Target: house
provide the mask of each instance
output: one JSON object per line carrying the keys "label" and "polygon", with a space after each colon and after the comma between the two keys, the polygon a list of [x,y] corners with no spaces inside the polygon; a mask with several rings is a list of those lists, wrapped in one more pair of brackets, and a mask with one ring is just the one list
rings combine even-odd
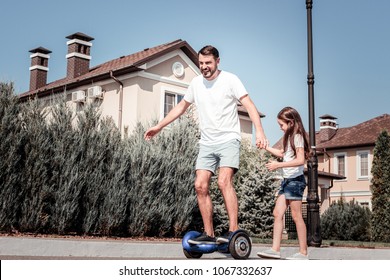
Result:
{"label": "house", "polygon": [[[142,50],[136,53],[120,57],[96,66],[90,66],[93,37],[79,32],[67,36],[67,73],[65,78],[48,83],[47,78],[49,60],[51,51],[42,47],[31,49],[30,86],[29,91],[19,95],[21,102],[37,97],[44,101],[47,106],[51,106],[58,96],[65,94],[69,104],[76,111],[82,110],[87,103],[92,103],[101,113],[102,117],[111,117],[119,128],[122,134],[130,133],[138,122],[147,123],[153,120],[160,120],[182,99],[192,79],[199,74],[197,52],[185,41],[180,39],[160,45]],[[240,117],[243,139],[252,139],[252,124],[247,111],[240,105],[238,111]]]}
{"label": "house", "polygon": [[327,172],[337,174],[346,178],[334,181],[334,186],[321,193],[322,197],[331,203],[342,198],[346,201],[354,200],[361,205],[371,208],[371,193],[370,189],[371,169],[373,158],[373,152],[377,138],[383,130],[390,131],[390,114],[384,114],[380,116],[354,126],[343,128],[339,128],[336,122],[337,118],[330,115],[325,115],[320,117],[320,129],[316,134],[316,145],[318,156],[318,168],[319,172]]}

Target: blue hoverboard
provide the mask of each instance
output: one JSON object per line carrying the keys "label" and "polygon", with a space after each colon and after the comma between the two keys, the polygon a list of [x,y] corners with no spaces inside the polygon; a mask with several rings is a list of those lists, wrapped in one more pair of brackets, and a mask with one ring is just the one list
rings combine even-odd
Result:
{"label": "blue hoverboard", "polygon": [[183,238],[182,243],[184,255],[188,258],[201,258],[203,254],[212,253],[217,251],[224,254],[230,254],[235,259],[246,259],[250,256],[252,246],[250,237],[248,233],[244,230],[239,229],[233,233],[228,243],[202,244],[189,244],[188,241],[190,239],[195,238],[201,235],[201,233],[196,231],[191,231],[185,234]]}

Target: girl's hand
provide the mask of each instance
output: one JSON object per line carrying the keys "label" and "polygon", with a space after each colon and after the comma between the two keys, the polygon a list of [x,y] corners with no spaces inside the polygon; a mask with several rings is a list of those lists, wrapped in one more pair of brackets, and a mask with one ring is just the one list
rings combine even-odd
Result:
{"label": "girl's hand", "polygon": [[266,162],[266,166],[269,171],[273,171],[279,168],[279,162],[275,161],[271,161],[267,163]]}

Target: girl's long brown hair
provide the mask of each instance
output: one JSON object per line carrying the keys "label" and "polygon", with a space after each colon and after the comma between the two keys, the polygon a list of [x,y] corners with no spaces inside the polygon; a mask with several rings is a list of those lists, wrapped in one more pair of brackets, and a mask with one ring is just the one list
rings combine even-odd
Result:
{"label": "girl's long brown hair", "polygon": [[283,137],[283,148],[286,153],[288,145],[288,140],[293,151],[294,155],[296,155],[296,149],[295,145],[294,140],[295,135],[299,134],[303,136],[304,141],[304,145],[305,159],[308,159],[310,153],[309,144],[307,138],[307,134],[304,128],[303,123],[299,114],[294,108],[290,107],[285,107],[278,113],[277,118],[287,123],[288,127]]}

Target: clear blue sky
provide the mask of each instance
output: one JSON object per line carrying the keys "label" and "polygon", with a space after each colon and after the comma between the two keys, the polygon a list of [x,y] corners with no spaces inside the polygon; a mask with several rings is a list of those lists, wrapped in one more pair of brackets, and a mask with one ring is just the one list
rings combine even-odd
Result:
{"label": "clear blue sky", "polygon": [[[267,117],[262,120],[265,132],[273,145],[282,135],[275,118],[282,107],[292,106],[299,110],[308,131],[307,48],[306,9],[305,0],[219,0],[209,1],[157,0],[153,1],[117,0],[71,0],[63,1],[41,0],[21,0],[7,1],[1,4],[0,28],[2,40],[0,46],[0,81],[14,81],[18,93],[28,91],[29,83],[30,49],[42,46],[52,51],[49,64],[48,82],[63,78],[66,73],[66,36],[79,31],[95,38],[91,52],[92,66],[151,47],[178,39],[186,40],[196,51],[208,43],[214,45],[220,50],[221,60],[220,68],[235,73],[240,77],[258,108]],[[390,112],[390,0],[313,0],[313,34],[315,83],[314,87],[315,101],[316,131],[319,127],[318,116],[330,114],[338,118],[339,127],[347,127]]]}

